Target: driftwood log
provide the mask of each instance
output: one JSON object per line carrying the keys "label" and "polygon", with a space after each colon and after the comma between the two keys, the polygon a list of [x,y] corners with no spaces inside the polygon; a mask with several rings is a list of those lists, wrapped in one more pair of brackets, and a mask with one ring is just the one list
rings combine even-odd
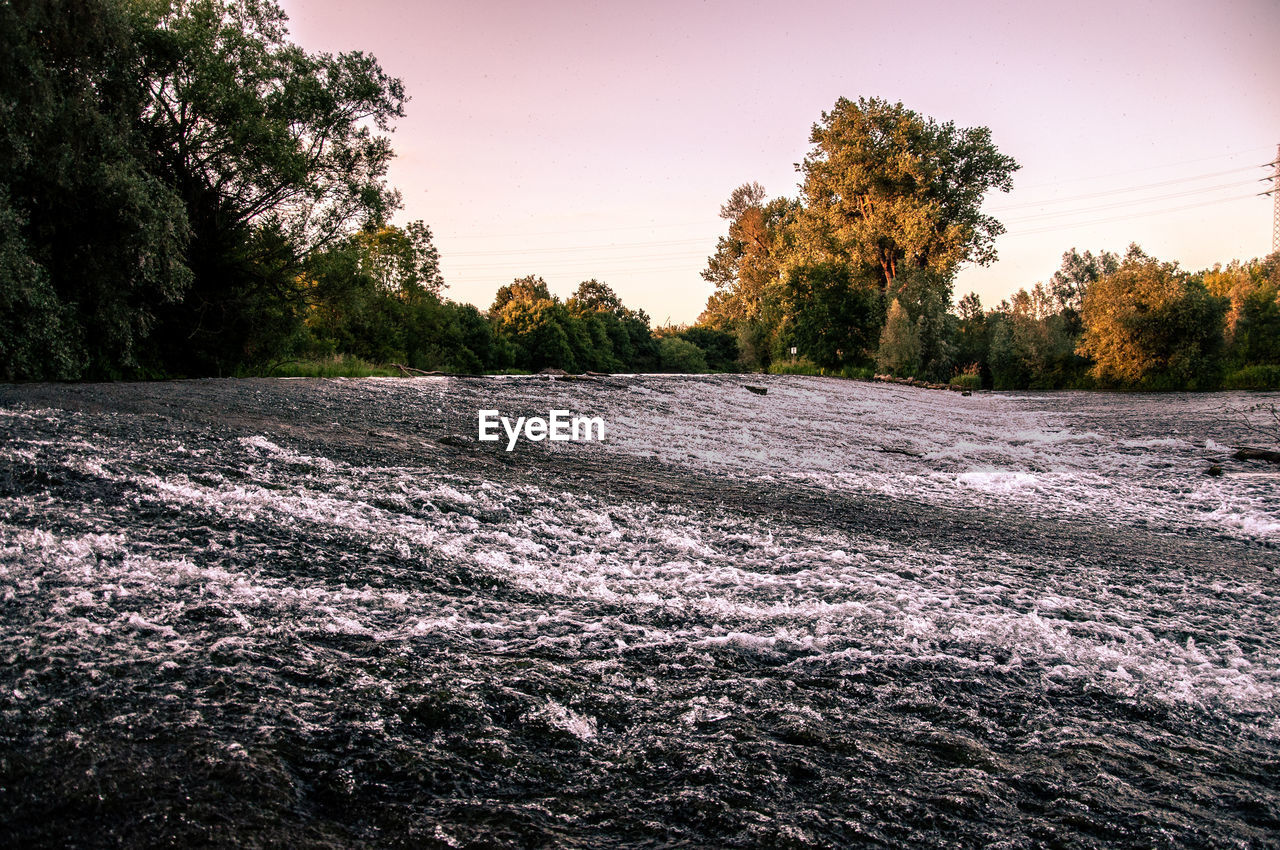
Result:
{"label": "driftwood log", "polygon": [[1261,460],[1275,464],[1280,464],[1280,452],[1270,450],[1246,447],[1241,447],[1231,456],[1235,459],[1240,460]]}
{"label": "driftwood log", "polygon": [[444,376],[446,373],[439,371],[427,371],[418,369],[397,363],[389,364],[400,370],[403,376],[407,377],[420,376]]}

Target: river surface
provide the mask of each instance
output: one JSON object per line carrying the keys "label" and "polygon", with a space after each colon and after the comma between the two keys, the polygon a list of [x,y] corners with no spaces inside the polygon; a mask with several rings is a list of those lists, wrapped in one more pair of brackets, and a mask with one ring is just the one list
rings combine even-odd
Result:
{"label": "river surface", "polygon": [[[5,846],[592,847],[1278,847],[1280,840],[1280,479],[1276,466],[1230,459],[1234,445],[1275,445],[1256,406],[1280,395],[959,394],[811,377],[644,377],[554,381],[542,377],[216,381],[0,388],[0,844]],[[605,419],[604,442],[477,442],[478,408],[517,417],[564,409]]]}

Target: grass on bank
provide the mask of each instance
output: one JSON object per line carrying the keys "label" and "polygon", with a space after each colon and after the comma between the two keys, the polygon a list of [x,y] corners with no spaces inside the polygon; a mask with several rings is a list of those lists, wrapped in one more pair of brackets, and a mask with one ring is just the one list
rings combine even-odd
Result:
{"label": "grass on bank", "polygon": [[1256,365],[1244,367],[1227,375],[1223,382],[1223,388],[1230,390],[1267,390],[1280,389],[1280,365]]}
{"label": "grass on bank", "polygon": [[388,364],[375,364],[358,357],[350,356],[335,356],[327,358],[296,360],[272,365],[263,370],[251,373],[254,377],[299,377],[322,378],[347,377],[357,378],[368,377],[392,377],[401,375],[400,370]]}
{"label": "grass on bank", "polygon": [[[397,365],[373,363],[357,356],[335,356],[329,357],[292,360],[257,369],[241,371],[236,377],[321,378],[405,377],[405,373]],[[526,375],[531,373],[525,370],[511,368],[486,372],[495,375]]]}
{"label": "grass on bank", "polygon": [[819,376],[867,380],[872,379],[875,370],[871,367],[846,366],[839,368],[827,368],[818,366],[806,358],[800,358],[795,360],[774,362],[768,368],[768,374]]}
{"label": "grass on bank", "polygon": [[[264,369],[243,372],[239,377],[288,377],[327,378],[402,377],[403,373],[394,365],[373,363],[356,356],[334,356],[329,358],[302,359],[275,364]],[[768,374],[836,377],[859,380],[871,380],[875,374],[872,367],[847,366],[837,369],[829,369],[818,366],[808,359],[802,358],[793,361],[774,362],[768,369]],[[1221,390],[1280,390],[1280,365],[1254,365],[1241,368],[1226,375],[1222,382]],[[959,388],[975,390],[981,389],[981,378],[975,374],[961,374],[952,378],[950,384]],[[489,374],[513,375],[529,374],[526,370],[504,369]],[[1090,386],[1081,388],[1094,389],[1098,387]],[[1158,389],[1153,386],[1141,389]]]}

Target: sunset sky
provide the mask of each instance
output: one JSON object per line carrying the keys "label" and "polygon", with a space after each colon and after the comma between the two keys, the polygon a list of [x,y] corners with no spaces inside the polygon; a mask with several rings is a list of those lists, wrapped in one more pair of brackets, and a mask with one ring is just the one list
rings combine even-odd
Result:
{"label": "sunset sky", "polygon": [[405,84],[411,99],[392,139],[398,154],[390,179],[405,195],[400,222],[423,218],[435,233],[450,297],[487,308],[499,286],[525,274],[540,274],[562,298],[591,276],[613,285],[628,305],[645,308],[656,324],[693,322],[712,289],[698,274],[726,226],[717,211],[734,187],[754,179],[774,196],[795,194],[811,125],[841,97],[882,97],[939,120],[991,127],[995,144],[1021,164],[1012,193],[992,196],[986,207],[1008,226],[995,265],[960,271],[955,294],[976,290],[986,306],[1051,275],[1068,248],[1123,251],[1129,242],[1190,269],[1267,254],[1271,247],[1272,202],[1261,193],[1280,137],[1280,2],[1204,2],[964,3],[748,2],[409,2],[284,0],[293,39],[308,50],[369,52]]}

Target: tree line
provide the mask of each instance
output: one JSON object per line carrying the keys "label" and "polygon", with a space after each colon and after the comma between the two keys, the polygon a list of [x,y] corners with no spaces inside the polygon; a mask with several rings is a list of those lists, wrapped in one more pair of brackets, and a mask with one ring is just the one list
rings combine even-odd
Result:
{"label": "tree line", "polygon": [[1280,256],[1189,273],[1131,246],[1125,255],[1068,251],[1049,283],[1037,283],[986,311],[973,292],[952,304],[954,274],[963,263],[988,264],[996,258],[994,243],[1004,226],[982,211],[982,201],[991,191],[1009,191],[1017,164],[996,149],[986,128],[958,129],[881,99],[841,100],[812,127],[810,152],[797,167],[803,178],[798,197],[769,199],[756,182],[738,187],[720,210],[728,226],[702,274],[715,288],[698,323],[733,335],[739,343],[741,369],[795,370],[795,359],[816,370],[861,374],[876,372],[999,389],[1102,388],[1199,389],[1280,387]]}
{"label": "tree line", "polygon": [[718,371],[798,368],[859,374],[878,371],[1001,388],[1103,386],[1207,388],[1280,384],[1277,257],[1188,274],[1133,247],[1125,256],[1069,252],[1054,278],[987,310],[972,293],[952,306],[953,279],[963,263],[992,263],[1003,226],[981,208],[990,191],[1009,191],[1018,164],[995,148],[987,128],[960,128],[879,99],[840,100],[813,125],[798,197],[771,199],[753,182],[736,189],[720,211],[728,225],[702,275],[715,289],[694,327],[654,329],[644,311],[626,307],[607,284],[591,278],[563,302],[535,275],[503,285],[487,311],[446,299],[438,252],[426,223],[391,224],[401,198],[387,180],[391,127],[409,100],[403,86],[366,53],[309,53],[288,40],[285,14],[270,0],[9,0],[0,11],[0,245],[0,379],[104,379],[265,373],[289,361],[345,356],[425,370]]}
{"label": "tree line", "polygon": [[644,312],[627,309],[606,285],[587,280],[567,303],[552,297],[539,279],[525,278],[503,288],[489,313],[448,300],[431,231],[422,221],[399,227],[389,222],[401,199],[385,178],[393,152],[387,134],[408,100],[403,86],[366,53],[309,53],[288,40],[284,12],[267,0],[13,0],[0,6],[0,208],[0,378],[7,380],[141,378],[255,373],[293,359],[342,355],[457,372],[511,369],[658,369],[673,344],[655,340]]}

